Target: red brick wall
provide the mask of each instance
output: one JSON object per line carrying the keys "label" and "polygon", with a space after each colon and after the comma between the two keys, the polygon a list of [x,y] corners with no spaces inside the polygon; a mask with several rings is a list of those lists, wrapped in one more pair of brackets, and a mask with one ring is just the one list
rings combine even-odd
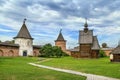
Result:
{"label": "red brick wall", "polygon": [[61,47],[61,48],[65,53],[66,49],[66,42],[64,41],[56,41],[55,44],[55,46]]}
{"label": "red brick wall", "polygon": [[0,46],[0,56],[19,56],[19,47],[15,47],[7,46]]}
{"label": "red brick wall", "polygon": [[65,51],[66,51],[66,42],[64,41],[56,41],[55,44],[56,46],[61,47],[62,50]]}
{"label": "red brick wall", "polygon": [[36,56],[40,55],[39,50],[41,50],[37,48],[33,48],[33,56]]}
{"label": "red brick wall", "polygon": [[64,41],[56,41],[55,44],[55,46],[61,47],[61,48],[63,51],[64,52],[68,54],[69,55],[71,55],[70,51],[67,51],[66,48],[66,42]]}

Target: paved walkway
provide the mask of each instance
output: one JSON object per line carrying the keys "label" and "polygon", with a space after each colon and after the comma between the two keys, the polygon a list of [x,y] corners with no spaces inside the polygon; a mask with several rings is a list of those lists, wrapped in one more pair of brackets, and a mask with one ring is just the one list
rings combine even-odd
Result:
{"label": "paved walkway", "polygon": [[28,63],[31,65],[39,67],[53,70],[63,72],[74,74],[84,76],[88,77],[87,78],[86,80],[120,80],[120,79],[111,78],[107,77],[101,76],[90,74],[79,72],[76,71],[63,69],[51,67],[37,64],[33,63]]}

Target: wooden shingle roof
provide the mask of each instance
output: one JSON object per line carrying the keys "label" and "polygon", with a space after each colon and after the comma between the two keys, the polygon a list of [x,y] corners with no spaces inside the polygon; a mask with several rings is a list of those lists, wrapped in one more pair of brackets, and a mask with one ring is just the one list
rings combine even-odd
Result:
{"label": "wooden shingle roof", "polygon": [[92,44],[93,42],[93,30],[89,30],[86,32],[85,32],[81,30],[79,33],[79,43],[82,44]]}
{"label": "wooden shingle roof", "polygon": [[120,45],[119,45],[110,53],[113,54],[120,54]]}
{"label": "wooden shingle roof", "polygon": [[97,36],[93,36],[93,44],[91,49],[94,50],[99,50],[100,48],[98,41]]}
{"label": "wooden shingle roof", "polygon": [[25,21],[24,22],[19,32],[16,37],[13,38],[22,38],[29,39],[33,39],[30,34],[26,26]]}
{"label": "wooden shingle roof", "polygon": [[61,32],[61,30],[56,41],[67,41],[65,40],[64,39],[64,38]]}

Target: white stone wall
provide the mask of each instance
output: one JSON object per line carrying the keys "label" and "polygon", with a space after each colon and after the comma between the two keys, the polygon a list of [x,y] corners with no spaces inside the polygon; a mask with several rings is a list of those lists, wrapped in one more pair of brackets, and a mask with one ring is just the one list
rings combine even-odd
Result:
{"label": "white stone wall", "polygon": [[23,51],[27,51],[27,57],[29,55],[33,55],[33,44],[32,46],[33,42],[31,39],[17,38],[15,40],[15,44],[19,44],[20,48],[19,49],[19,56],[23,56]]}

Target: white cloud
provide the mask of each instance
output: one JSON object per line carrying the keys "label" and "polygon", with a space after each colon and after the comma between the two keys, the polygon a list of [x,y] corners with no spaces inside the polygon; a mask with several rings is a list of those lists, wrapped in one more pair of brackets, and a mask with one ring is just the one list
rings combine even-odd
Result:
{"label": "white cloud", "polygon": [[52,19],[61,17],[60,16],[60,14],[56,11],[52,10],[45,6],[43,6],[39,4],[33,4],[35,5],[29,6],[27,8],[31,16],[29,17],[32,17],[34,19],[35,17],[35,20],[40,21],[50,21]]}
{"label": "white cloud", "polygon": [[113,12],[108,15],[108,19],[110,19],[114,20],[118,18],[120,18],[120,11],[115,11]]}
{"label": "white cloud", "polygon": [[[90,28],[95,30],[94,34],[98,35],[99,36],[108,36],[120,33],[120,11],[118,10],[119,6],[117,7],[115,6],[117,5],[110,6],[110,4],[102,6],[104,3],[99,3],[102,1],[94,1],[96,0],[91,1],[87,1],[87,2],[83,0],[78,1],[76,0],[69,1],[61,0],[50,0],[52,1],[46,0],[37,0],[30,2],[28,1],[30,0],[19,0],[21,1],[13,0],[5,0],[5,1],[4,5],[0,5],[0,24],[7,26],[13,30],[14,30],[17,32],[20,28],[23,22],[23,18],[27,18],[27,20],[26,24],[28,28],[33,36],[33,39],[35,36],[35,43],[37,43],[44,44],[49,42],[53,44],[54,44],[54,39],[56,39],[59,33],[59,30],[62,26],[63,31],[64,35],[63,33],[64,38],[68,41],[67,46],[73,47],[77,45],[78,39],[77,41],[78,36],[76,34],[75,37],[71,36],[72,34],[73,36],[72,31],[76,31],[76,32],[83,29],[84,25],[83,27],[85,21],[84,16],[88,16],[88,25],[90,25]],[[11,37],[9,36],[4,35],[3,37],[2,35],[2,40],[5,39],[11,39]],[[0,31],[9,32],[12,30],[5,29],[7,30],[1,29],[0,30]],[[104,41],[108,41],[113,40],[109,38],[111,40],[106,39],[104,39]],[[112,7],[116,7],[114,10],[115,11],[112,11]],[[117,35],[116,39],[116,41],[118,37],[120,37],[119,35]],[[109,43],[110,45],[115,44],[113,43]],[[52,38],[52,39],[49,38],[53,37]],[[26,5],[28,6],[23,6]],[[74,11],[76,12],[71,12]],[[111,22],[106,22],[109,21]],[[84,1],[84,5],[83,3]]]}
{"label": "white cloud", "polygon": [[0,32],[15,32],[13,30],[9,30],[0,28]]}
{"label": "white cloud", "polygon": [[98,18],[89,18],[88,23],[91,24],[102,24],[103,22],[103,20]]}
{"label": "white cloud", "polygon": [[13,36],[8,36],[0,35],[0,40],[3,42],[9,40],[13,40]]}
{"label": "white cloud", "polygon": [[99,8],[94,8],[94,11],[97,13],[106,13],[104,12],[108,13],[109,11],[110,10],[106,7],[103,7]]}

